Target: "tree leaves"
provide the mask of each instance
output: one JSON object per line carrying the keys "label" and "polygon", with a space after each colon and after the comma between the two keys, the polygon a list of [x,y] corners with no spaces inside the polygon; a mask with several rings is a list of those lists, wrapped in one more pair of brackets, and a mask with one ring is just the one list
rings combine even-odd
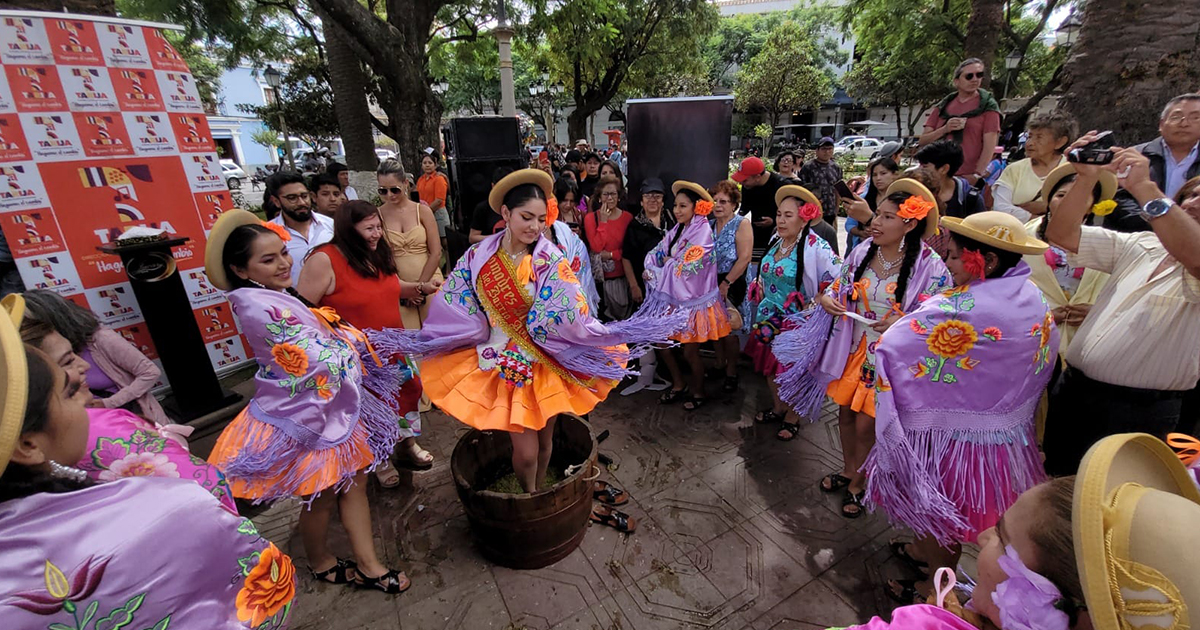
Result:
{"label": "tree leaves", "polygon": [[832,95],[832,82],[817,59],[813,44],[799,24],[788,20],[773,28],[761,49],[739,72],[735,89],[736,105],[741,110],[761,109],[767,113],[770,126],[774,128],[785,111],[815,109]]}

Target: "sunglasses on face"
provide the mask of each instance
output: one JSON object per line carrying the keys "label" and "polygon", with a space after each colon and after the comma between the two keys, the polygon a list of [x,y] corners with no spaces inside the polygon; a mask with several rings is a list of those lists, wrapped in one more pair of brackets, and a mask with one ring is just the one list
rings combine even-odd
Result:
{"label": "sunglasses on face", "polygon": [[392,194],[396,195],[404,193],[404,189],[399,187],[381,187],[377,189],[380,196],[384,196],[388,194]]}
{"label": "sunglasses on face", "polygon": [[977,78],[981,79],[985,76],[983,72],[977,72],[973,73],[965,73],[961,75],[963,79],[969,81],[973,80]]}

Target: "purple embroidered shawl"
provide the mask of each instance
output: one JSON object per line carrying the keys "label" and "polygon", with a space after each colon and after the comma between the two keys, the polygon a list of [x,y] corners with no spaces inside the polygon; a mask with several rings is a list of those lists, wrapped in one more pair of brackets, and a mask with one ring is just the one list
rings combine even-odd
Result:
{"label": "purple embroidered shawl", "polygon": [[[629,360],[644,353],[649,345],[669,345],[668,337],[684,325],[684,317],[634,317],[626,321],[604,324],[593,318],[587,299],[560,248],[543,236],[535,244],[532,256],[534,291],[526,325],[534,342],[564,368],[582,377],[618,380],[635,372],[624,367]],[[477,294],[476,280],[482,267],[493,255],[497,255],[504,231],[475,244],[463,255],[437,294],[431,298],[429,314],[420,330],[388,330],[371,339],[381,355],[401,354],[419,356],[438,355],[484,343],[488,340],[492,326]]]}
{"label": "purple embroidered shawl", "polygon": [[868,476],[867,502],[884,509],[892,520],[946,543],[962,541],[976,532],[969,519],[994,512],[995,519],[1023,492],[1045,479],[1035,437],[1034,413],[1054,367],[1058,346],[1057,331],[1042,292],[1029,280],[1030,268],[1022,261],[1003,275],[945,291],[922,303],[918,309],[897,321],[882,337],[876,351],[876,444],[863,468]]}
{"label": "purple embroidered shawl", "polygon": [[[688,313],[721,304],[717,280],[717,264],[715,256],[713,231],[706,217],[694,216],[687,225],[677,224],[668,231],[659,243],[645,258],[645,269],[650,278],[647,282],[647,296],[637,315],[658,317],[672,312],[683,311]],[[671,244],[679,230],[683,232],[671,248]]]}
{"label": "purple embroidered shawl", "polygon": [[[780,334],[773,343],[772,349],[778,361],[789,367],[776,376],[780,399],[787,403],[801,416],[816,421],[829,384],[842,376],[852,348],[854,321],[846,317],[838,317],[837,321],[814,301],[811,307],[786,319],[791,329]],[[910,275],[902,306],[905,312],[911,312],[915,306],[951,284],[950,274],[941,258],[924,242]],[[854,248],[844,261],[839,278],[825,291],[844,305],[852,292],[855,272],[869,250],[872,239],[867,239]]]}
{"label": "purple embroidered shawl", "polygon": [[[368,432],[368,442],[376,466],[386,461],[399,437],[400,424],[395,410],[400,387],[414,376],[405,363],[377,365],[359,341],[352,345],[352,336],[332,333],[306,305],[285,292],[243,287],[227,294],[260,368],[255,376],[256,392],[246,411],[255,419],[275,429],[269,439],[250,439],[236,457],[222,467],[228,478],[274,476],[279,461],[292,461],[313,450],[338,449],[336,456],[349,456],[352,443],[347,441],[360,424]],[[295,495],[293,489],[323,466],[321,458],[310,458],[314,471],[301,471],[261,501]],[[350,471],[334,488],[339,489],[350,482],[355,471]],[[373,333],[366,334],[373,345],[376,341]]]}
{"label": "purple embroidered shawl", "polygon": [[[191,481],[150,477],[124,479],[66,493],[40,493],[0,504],[0,614],[5,630],[44,630],[51,628],[188,628],[239,630],[251,628],[256,610],[248,605],[239,610],[238,594],[248,588],[247,595],[294,592],[294,571],[290,561],[259,535],[251,521],[226,511],[213,496]],[[261,617],[256,626],[284,629],[293,602],[289,598],[281,609],[268,616],[269,610],[257,609]],[[276,559],[278,581],[269,582],[270,559]],[[260,568],[259,561],[265,554],[268,564]]]}

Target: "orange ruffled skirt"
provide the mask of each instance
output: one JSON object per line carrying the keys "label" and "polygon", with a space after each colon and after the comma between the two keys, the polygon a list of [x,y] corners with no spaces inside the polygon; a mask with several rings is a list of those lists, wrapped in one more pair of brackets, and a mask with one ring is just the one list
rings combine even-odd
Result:
{"label": "orange ruffled skirt", "polygon": [[729,335],[731,331],[731,327],[727,313],[722,303],[718,303],[706,308],[697,310],[692,313],[686,330],[672,337],[672,339],[681,343],[700,343],[717,340]]}
{"label": "orange ruffled skirt", "polygon": [[[305,455],[280,465],[277,473],[269,477],[243,478],[228,477],[227,481],[235,497],[252,500],[275,495],[273,490],[296,476],[298,471],[311,471],[316,466],[317,473],[307,472],[294,496],[307,497],[334,486],[349,476],[372,465],[375,460],[368,445],[368,431],[359,423],[345,442],[334,448],[309,451]],[[250,415],[248,406],[222,431],[208,459],[209,463],[221,470],[246,446],[270,441],[276,429]]]}
{"label": "orange ruffled skirt", "polygon": [[875,417],[875,393],[874,383],[867,383],[862,380],[862,369],[866,359],[867,349],[867,341],[864,335],[855,351],[849,356],[845,369],[841,378],[830,383],[827,389],[827,394],[840,406],[849,406],[853,411]]}
{"label": "orange ruffled skirt", "polygon": [[421,360],[420,367],[425,392],[433,403],[460,422],[481,430],[497,430],[520,433],[527,429],[536,431],[545,427],[549,419],[561,413],[580,415],[588,413],[598,405],[619,381],[594,379],[590,388],[565,379],[541,362],[534,362],[532,380],[528,386],[512,387],[499,376],[498,370],[486,371],[480,369],[478,355],[475,346]]}

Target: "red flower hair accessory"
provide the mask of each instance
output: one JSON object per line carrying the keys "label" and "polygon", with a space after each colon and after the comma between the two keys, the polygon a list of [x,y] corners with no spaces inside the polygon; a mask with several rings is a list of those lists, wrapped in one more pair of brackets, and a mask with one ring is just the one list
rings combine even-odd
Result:
{"label": "red flower hair accessory", "polygon": [[807,222],[809,222],[817,218],[821,217],[822,213],[818,205],[809,201],[801,206],[798,213],[799,217]]}
{"label": "red flower hair accessory", "polygon": [[912,219],[919,220],[925,218],[928,214],[930,210],[934,208],[934,204],[918,196],[914,195],[905,200],[900,206],[898,216],[903,219]]}
{"label": "red flower hair accessory", "polygon": [[546,225],[548,226],[552,225],[557,221],[559,214],[559,209],[556,197],[550,196],[547,200],[547,208]]}
{"label": "red flower hair accessory", "polygon": [[707,216],[713,211],[713,202],[702,199],[696,202],[694,212],[696,215],[703,216]]}
{"label": "red flower hair accessory", "polygon": [[283,226],[272,222],[264,222],[259,223],[264,227],[277,235],[282,241],[286,242],[291,240],[291,236]]}
{"label": "red flower hair accessory", "polygon": [[964,270],[973,276],[977,277],[982,280],[986,274],[986,262],[983,254],[978,251],[965,248],[962,248],[960,252],[960,258],[962,262]]}

